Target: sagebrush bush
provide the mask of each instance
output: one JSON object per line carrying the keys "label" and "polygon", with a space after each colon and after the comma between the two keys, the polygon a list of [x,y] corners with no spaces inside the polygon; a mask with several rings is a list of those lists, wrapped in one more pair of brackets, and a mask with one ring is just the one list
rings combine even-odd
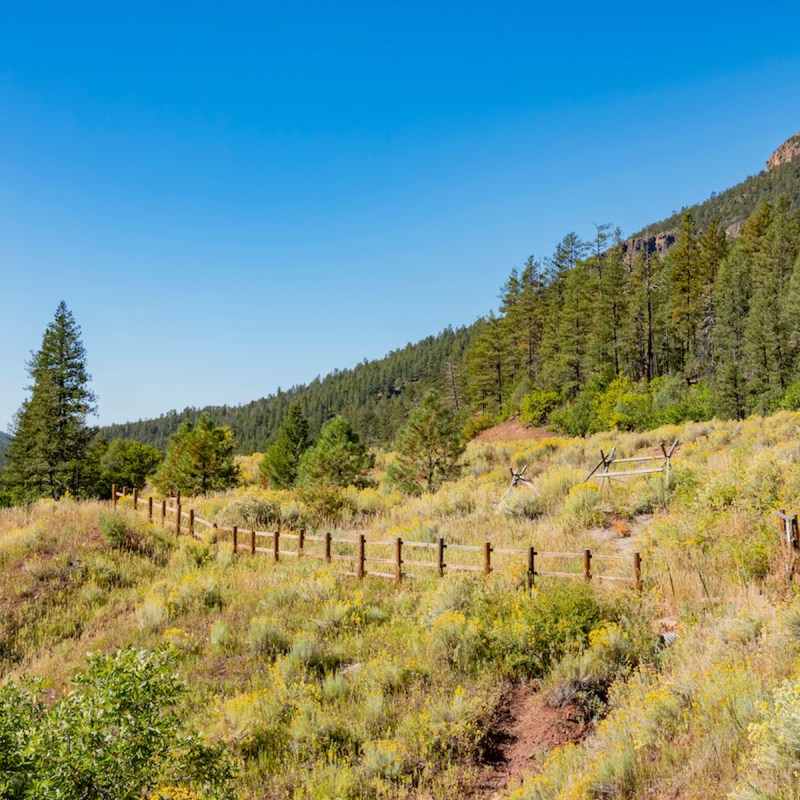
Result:
{"label": "sagebrush bush", "polygon": [[128,549],[131,545],[131,540],[125,518],[121,514],[115,513],[107,513],[100,516],[100,530],[103,536],[110,547],[114,549]]}

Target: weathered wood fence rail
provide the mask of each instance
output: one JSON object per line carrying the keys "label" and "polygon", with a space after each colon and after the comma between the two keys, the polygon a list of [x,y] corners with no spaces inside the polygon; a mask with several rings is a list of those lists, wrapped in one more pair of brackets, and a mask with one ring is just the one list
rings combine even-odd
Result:
{"label": "weathered wood fence rail", "polygon": [[[408,541],[399,537],[383,540],[369,539],[359,532],[352,538],[332,535],[329,531],[319,535],[309,535],[304,529],[264,531],[217,524],[201,518],[190,508],[185,510],[180,496],[157,502],[151,497],[141,498],[135,488],[131,493],[114,485],[111,492],[113,508],[117,508],[120,498],[130,498],[134,511],[146,513],[149,521],[157,522],[177,535],[184,533],[194,537],[197,525],[216,531],[218,544],[221,534],[228,534],[233,553],[267,554],[275,564],[284,558],[309,558],[342,565],[341,573],[358,578],[375,577],[391,579],[398,583],[407,578],[424,577],[418,570],[431,570],[426,574],[439,577],[452,572],[474,572],[487,576],[499,569],[515,570],[530,588],[538,577],[548,577],[605,581],[632,585],[639,592],[642,588],[642,559],[637,551],[629,556],[598,554],[586,549],[581,553],[537,551],[534,546],[523,548],[500,548],[487,541],[479,546],[448,543],[442,537],[432,542]],[[610,574],[603,571],[609,566],[628,565],[628,575]]]}

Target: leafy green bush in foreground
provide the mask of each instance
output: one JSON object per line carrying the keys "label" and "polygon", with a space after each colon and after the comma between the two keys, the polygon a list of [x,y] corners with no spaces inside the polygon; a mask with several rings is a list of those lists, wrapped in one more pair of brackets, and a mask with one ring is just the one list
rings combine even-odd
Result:
{"label": "leafy green bush in foreground", "polygon": [[88,669],[74,678],[75,689],[49,707],[40,700],[40,686],[33,682],[7,683],[0,688],[0,798],[6,800],[53,797],[71,800],[90,798],[137,799],[165,787],[183,787],[200,791],[205,798],[220,800],[230,797],[231,768],[223,748],[205,746],[197,734],[183,729],[177,704],[186,689],[174,673],[171,653],[165,650],[150,653],[129,648],[108,656],[90,655]]}

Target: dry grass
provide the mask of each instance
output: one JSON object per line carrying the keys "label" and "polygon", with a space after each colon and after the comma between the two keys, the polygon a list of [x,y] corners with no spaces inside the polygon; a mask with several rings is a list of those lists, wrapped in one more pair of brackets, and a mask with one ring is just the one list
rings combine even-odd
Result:
{"label": "dry grass", "polygon": [[[449,797],[463,790],[503,681],[536,671],[557,681],[617,681],[610,691],[609,713],[589,741],[554,754],[540,775],[524,780],[515,798],[676,797],[754,797],[749,787],[773,761],[791,776],[792,753],[770,750],[765,731],[793,731],[800,613],[790,602],[772,510],[800,510],[800,415],[786,412],[766,419],[695,424],[636,434],[603,434],[584,440],[559,438],[471,445],[463,476],[434,494],[411,499],[378,488],[344,490],[325,519],[297,493],[265,491],[253,485],[197,502],[200,516],[225,523],[363,532],[369,538],[478,544],[490,540],[496,548],[535,546],[538,551],[583,551],[628,559],[632,549],[643,552],[645,592],[638,601],[615,589],[592,594],[600,615],[592,631],[614,622],[613,634],[580,634],[567,650],[553,650],[552,662],[536,662],[558,629],[539,630],[550,583],[531,599],[514,586],[523,562],[496,555],[497,573],[489,582],[426,579],[396,587],[373,579],[358,584],[310,561],[273,567],[267,558],[232,557],[229,545],[173,539],[124,508],[129,546],[112,548],[99,529],[105,506],[67,502],[0,511],[0,661],[5,675],[38,674],[52,691],[59,691],[90,650],[109,651],[129,643],[150,648],[170,642],[193,686],[191,712],[211,736],[226,741],[241,761],[240,797]],[[601,490],[581,484],[589,469],[615,443],[620,456],[643,454],[680,437],[669,496],[659,480],[632,479]],[[677,620],[678,643],[660,656],[650,652],[661,616]],[[528,464],[532,483],[499,502],[510,481],[508,467]],[[593,572],[629,571],[629,563],[596,559]],[[537,567],[581,571],[583,563],[540,560]],[[769,789],[775,797],[792,797],[779,775]],[[575,582],[571,602],[578,603],[585,586]]]}

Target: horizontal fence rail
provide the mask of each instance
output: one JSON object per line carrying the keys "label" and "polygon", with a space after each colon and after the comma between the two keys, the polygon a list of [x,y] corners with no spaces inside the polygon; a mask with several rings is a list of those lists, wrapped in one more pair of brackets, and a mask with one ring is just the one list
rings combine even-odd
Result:
{"label": "horizontal fence rail", "polygon": [[[628,556],[597,554],[588,549],[580,553],[539,551],[533,546],[518,548],[495,547],[491,542],[475,545],[448,543],[442,537],[430,542],[410,541],[397,537],[390,540],[367,539],[361,532],[351,537],[332,535],[329,531],[312,536],[303,529],[264,531],[217,524],[197,516],[192,508],[185,509],[180,494],[157,504],[152,497],[140,498],[136,488],[130,492],[112,485],[112,506],[117,509],[120,498],[130,498],[134,511],[146,513],[149,521],[158,523],[178,536],[184,533],[194,537],[198,525],[215,532],[219,545],[224,534],[234,554],[267,554],[275,564],[286,558],[310,558],[341,566],[341,573],[358,578],[376,577],[394,580],[397,584],[406,578],[441,577],[452,572],[478,573],[487,576],[499,570],[516,571],[530,589],[538,576],[629,584],[638,591],[642,590],[642,559],[637,551]],[[629,565],[628,575],[606,574],[603,564]]]}

